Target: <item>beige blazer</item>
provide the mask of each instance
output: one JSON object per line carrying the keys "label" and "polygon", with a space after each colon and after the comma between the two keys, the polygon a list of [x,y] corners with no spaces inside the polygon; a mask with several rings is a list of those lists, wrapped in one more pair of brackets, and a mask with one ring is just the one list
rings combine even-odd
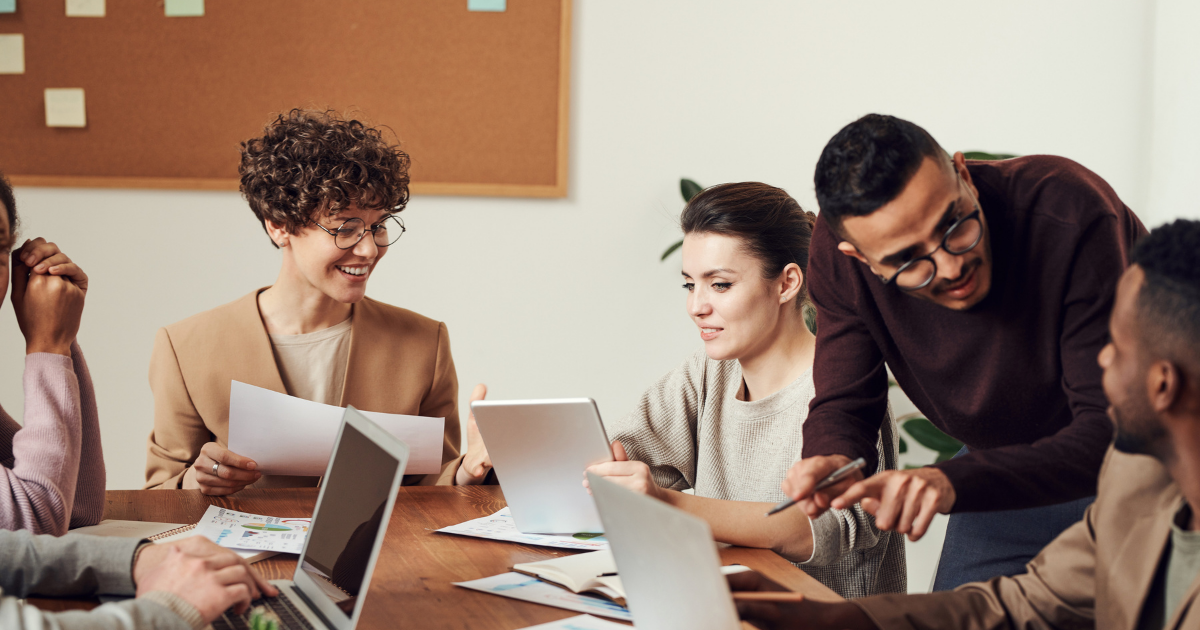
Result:
{"label": "beige blazer", "polygon": [[[951,592],[910,596],[879,596],[855,600],[881,628],[954,628],[975,629],[1024,628],[1096,628],[1100,630],[1134,630],[1169,541],[1171,523],[1184,498],[1159,461],[1149,457],[1124,454],[1110,448],[1101,472],[1097,501],[1086,511],[1084,519],[1061,534],[1029,564],[1027,574],[965,585]],[[1166,629],[1200,629],[1200,607],[1192,608],[1200,592],[1200,577],[1192,583],[1178,611],[1167,611]]]}
{"label": "beige blazer", "polygon": [[[154,398],[154,427],[149,437],[145,488],[179,488],[183,477],[207,441],[227,446],[230,387],[232,379],[287,394],[257,304],[259,289],[235,301],[158,330],[148,375]],[[406,476],[405,484],[452,485],[461,458],[457,449],[461,439],[457,405],[457,379],[445,324],[406,310],[366,298],[354,305],[349,354],[341,404],[371,411],[445,418],[441,475]],[[310,486],[316,484],[316,477],[282,477],[265,475],[255,487]]]}

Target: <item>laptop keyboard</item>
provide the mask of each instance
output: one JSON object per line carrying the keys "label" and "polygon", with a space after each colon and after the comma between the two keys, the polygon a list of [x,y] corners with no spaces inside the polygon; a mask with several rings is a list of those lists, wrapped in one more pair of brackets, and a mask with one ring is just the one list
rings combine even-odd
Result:
{"label": "laptop keyboard", "polygon": [[279,596],[280,597],[264,598],[252,601],[251,606],[244,615],[237,615],[228,611],[212,623],[213,630],[249,630],[250,610],[257,606],[263,606],[274,612],[281,619],[280,630],[314,630],[312,626],[287,597]]}

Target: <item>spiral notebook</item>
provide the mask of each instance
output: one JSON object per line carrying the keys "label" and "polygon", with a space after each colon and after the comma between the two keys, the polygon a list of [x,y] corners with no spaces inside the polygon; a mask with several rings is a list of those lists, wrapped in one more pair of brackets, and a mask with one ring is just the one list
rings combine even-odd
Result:
{"label": "spiral notebook", "polygon": [[[182,524],[106,519],[96,525],[78,528],[70,531],[74,533],[97,536],[116,537],[145,538],[157,544],[189,537],[198,524]],[[257,550],[230,549],[251,563],[277,555],[280,552]]]}

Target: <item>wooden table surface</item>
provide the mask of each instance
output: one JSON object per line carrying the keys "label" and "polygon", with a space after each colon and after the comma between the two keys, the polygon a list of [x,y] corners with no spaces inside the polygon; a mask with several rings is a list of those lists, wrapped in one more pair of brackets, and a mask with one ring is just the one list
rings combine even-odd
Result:
{"label": "wooden table surface", "polygon": [[[511,630],[573,616],[579,613],[455,587],[452,582],[471,580],[507,572],[512,565],[575,553],[564,550],[435,533],[436,529],[493,513],[506,505],[499,486],[471,486],[467,487],[401,487],[358,628],[393,628],[400,619],[406,628],[469,628]],[[208,497],[191,490],[108,491],[104,518],[179,523],[196,523],[210,504],[245,512],[284,517],[311,517],[317,494],[316,488],[244,490],[230,497]],[[836,601],[841,597],[769,550],[729,547],[720,550],[723,564],[741,563],[792,589],[819,600]],[[254,567],[271,579],[291,579],[297,561],[293,555],[282,555],[256,563]],[[97,601],[30,599],[37,606],[48,609],[91,608]]]}

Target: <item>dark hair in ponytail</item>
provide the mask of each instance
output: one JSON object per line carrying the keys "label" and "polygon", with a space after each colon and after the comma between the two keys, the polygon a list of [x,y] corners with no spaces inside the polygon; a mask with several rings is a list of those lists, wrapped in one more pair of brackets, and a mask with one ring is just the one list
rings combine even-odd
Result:
{"label": "dark hair in ponytail", "polygon": [[703,190],[688,203],[681,216],[681,226],[685,235],[693,233],[711,233],[742,238],[747,250],[762,262],[763,276],[769,279],[775,279],[788,264],[796,263],[804,274],[805,278],[796,302],[799,306],[807,302],[807,270],[810,242],[816,218],[814,214],[803,210],[797,201],[782,189],[759,182],[742,182],[718,185]]}
{"label": "dark hair in ponytail", "polygon": [[15,241],[18,232],[19,222],[13,190],[11,184],[8,182],[3,173],[0,173],[0,205],[3,205],[6,210],[9,224],[9,232],[11,239]]}

